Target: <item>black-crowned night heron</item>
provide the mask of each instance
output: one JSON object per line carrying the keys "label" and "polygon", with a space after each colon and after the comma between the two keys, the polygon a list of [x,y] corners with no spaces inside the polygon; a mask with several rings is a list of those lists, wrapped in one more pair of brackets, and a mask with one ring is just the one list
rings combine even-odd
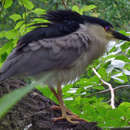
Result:
{"label": "black-crowned night heron", "polygon": [[[70,10],[61,10],[57,11],[52,11],[45,15],[45,18],[51,22],[49,23],[43,23],[37,24],[35,29],[25,35],[19,40],[17,45],[11,53],[7,58],[1,69],[0,74],[0,81],[1,81],[14,76],[31,76],[37,79],[42,79],[48,73],[53,72],[53,75],[45,82],[49,87],[56,97],[60,105],[62,113],[62,117],[55,118],[56,120],[61,119],[66,119],[72,123],[78,123],[74,120],[79,117],[71,113],[71,111],[68,115],[69,110],[65,107],[63,102],[61,85],[69,82],[74,80],[80,76],[85,70],[86,66],[92,62],[92,61],[100,56],[104,53],[106,46],[109,41],[113,39],[117,39],[130,41],[130,38],[127,37],[113,30],[113,26],[108,22],[101,19],[89,16],[81,15],[77,13]],[[57,93],[54,87],[55,85],[57,88]]]}

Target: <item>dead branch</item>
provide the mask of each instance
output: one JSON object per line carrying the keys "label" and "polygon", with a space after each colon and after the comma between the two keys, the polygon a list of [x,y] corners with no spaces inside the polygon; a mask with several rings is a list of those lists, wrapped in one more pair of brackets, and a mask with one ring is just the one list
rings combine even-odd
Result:
{"label": "dead branch", "polygon": [[67,8],[67,6],[65,0],[62,0],[62,3],[65,9]]}
{"label": "dead branch", "polygon": [[[86,96],[87,97],[96,96],[94,95],[100,94],[107,93],[111,90],[107,89],[106,90],[100,91],[90,95]],[[127,87],[130,87],[130,85],[121,85],[119,86],[118,86],[114,88],[113,87],[114,91],[115,91],[119,89],[123,89]]]}
{"label": "dead branch", "polygon": [[111,94],[111,103],[112,109],[115,109],[115,97],[114,90],[111,84],[103,80],[101,76],[96,70],[95,68],[92,68],[93,71],[100,80],[104,85],[108,86],[109,90]]}

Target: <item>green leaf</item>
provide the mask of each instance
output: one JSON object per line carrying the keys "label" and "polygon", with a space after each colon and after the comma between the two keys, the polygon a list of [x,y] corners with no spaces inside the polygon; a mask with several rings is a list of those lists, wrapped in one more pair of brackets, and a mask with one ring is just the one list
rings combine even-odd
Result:
{"label": "green leaf", "polygon": [[20,15],[15,13],[16,14],[11,15],[10,18],[16,22],[17,20],[21,19],[21,16]]}
{"label": "green leaf", "polygon": [[8,8],[12,5],[13,1],[14,0],[5,0],[3,3],[4,8]]}
{"label": "green leaf", "polygon": [[39,86],[36,87],[43,95],[49,98],[55,102],[58,103],[55,96],[53,94],[48,87],[49,86],[45,86],[45,87],[39,85]]}
{"label": "green leaf", "polygon": [[102,86],[94,86],[93,88],[97,90],[103,90],[106,89]]}
{"label": "green leaf", "polygon": [[3,63],[6,59],[8,55],[8,53],[6,52],[4,53],[0,56],[0,62]]}
{"label": "green leaf", "polygon": [[127,55],[129,55],[130,57],[130,48],[127,53]]}
{"label": "green leaf", "polygon": [[19,31],[21,35],[24,35],[26,32],[26,24],[24,24],[20,27]]}
{"label": "green leaf", "polygon": [[46,13],[46,10],[40,8],[36,8],[36,9],[32,11],[34,13],[38,15],[41,15]]}
{"label": "green leaf", "polygon": [[122,102],[119,106],[118,108],[123,110],[123,108],[125,112],[129,107],[130,109],[130,102]]}
{"label": "green leaf", "polygon": [[77,12],[80,13],[80,10],[78,6],[76,5],[75,4],[72,8],[72,10]]}
{"label": "green leaf", "polygon": [[117,51],[117,48],[114,46],[109,52],[109,53]]}
{"label": "green leaf", "polygon": [[10,30],[5,32],[5,37],[8,39],[16,39],[17,35],[17,31],[15,30]]}
{"label": "green leaf", "polygon": [[111,80],[110,79],[107,73],[105,68],[101,67],[100,67],[98,71],[98,72],[105,81]]}
{"label": "green leaf", "polygon": [[121,44],[121,48],[123,52],[126,52],[126,49],[130,47],[130,42],[125,42],[122,46]]}
{"label": "green leaf", "polygon": [[130,63],[126,64],[125,63],[124,69],[128,69],[126,70],[130,71]]}
{"label": "green leaf", "polygon": [[1,31],[0,34],[0,38],[6,37],[5,36],[5,32],[7,31]]}
{"label": "green leaf", "polygon": [[123,30],[118,31],[124,35],[129,36],[130,36],[130,33],[125,32],[124,30]]}
{"label": "green leaf", "polygon": [[128,79],[126,75],[122,73],[118,73],[120,74],[114,75],[111,77],[115,80],[114,81],[120,84],[123,84],[128,82]]}
{"label": "green leaf", "polygon": [[8,39],[15,39],[17,35],[17,31],[12,29],[13,30],[6,31],[2,31],[0,34],[0,38],[2,38],[6,37]]}
{"label": "green leaf", "polygon": [[26,8],[29,10],[32,10],[34,8],[34,4],[29,0],[20,0],[21,2],[24,6]]}
{"label": "green leaf", "polygon": [[116,56],[116,59],[121,60],[125,62],[130,62],[130,59],[124,55],[120,55]]}
{"label": "green leaf", "polygon": [[100,80],[99,79],[95,74],[94,76],[88,79],[88,82],[91,82],[89,83],[94,85],[95,84],[99,84]]}
{"label": "green leaf", "polygon": [[20,99],[33,89],[35,86],[29,86],[15,90],[12,92],[3,96],[4,97],[0,98],[0,118],[1,118],[7,113],[9,109],[13,107]]}
{"label": "green leaf", "polygon": [[14,29],[17,29],[21,27],[24,23],[24,21],[19,21],[16,25]]}
{"label": "green leaf", "polygon": [[44,19],[39,18],[35,18],[34,20],[33,18],[33,22],[39,23],[37,22],[41,23],[40,22],[42,23],[47,22],[49,21]]}
{"label": "green leaf", "polygon": [[96,8],[96,7],[97,6],[93,5],[86,6],[88,5],[82,7],[84,8],[80,9],[84,12],[89,11]]}
{"label": "green leaf", "polygon": [[0,56],[5,53],[9,51],[7,50],[11,50],[12,48],[12,43],[11,42],[7,42],[7,43],[3,45],[0,49]]}

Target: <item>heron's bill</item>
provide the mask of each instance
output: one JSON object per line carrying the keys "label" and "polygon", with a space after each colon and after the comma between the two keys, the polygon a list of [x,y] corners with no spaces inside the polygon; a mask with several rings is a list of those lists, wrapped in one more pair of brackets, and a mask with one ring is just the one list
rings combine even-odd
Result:
{"label": "heron's bill", "polygon": [[114,30],[111,30],[111,32],[114,37],[115,38],[121,40],[130,41],[130,38]]}

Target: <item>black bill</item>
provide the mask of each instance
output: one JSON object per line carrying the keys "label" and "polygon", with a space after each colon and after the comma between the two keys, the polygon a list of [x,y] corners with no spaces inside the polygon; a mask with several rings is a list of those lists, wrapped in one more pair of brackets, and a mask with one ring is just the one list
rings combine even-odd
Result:
{"label": "black bill", "polygon": [[115,38],[121,40],[123,40],[130,41],[130,38],[120,33],[113,30],[112,29],[112,33],[114,37]]}

